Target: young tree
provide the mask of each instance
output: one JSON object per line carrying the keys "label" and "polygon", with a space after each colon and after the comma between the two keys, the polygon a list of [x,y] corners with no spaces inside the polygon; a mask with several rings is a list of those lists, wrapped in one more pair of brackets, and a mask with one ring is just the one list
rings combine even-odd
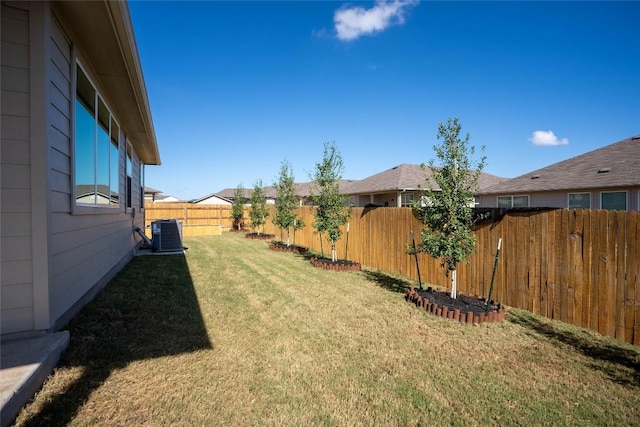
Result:
{"label": "young tree", "polygon": [[232,215],[233,227],[240,231],[243,223],[244,209],[244,187],[240,183],[234,191],[234,198],[232,206]]}
{"label": "young tree", "polygon": [[252,229],[258,229],[257,233],[260,234],[259,226],[260,227],[264,225],[269,214],[266,207],[266,198],[265,191],[261,180],[260,179],[255,182],[253,191],[251,197],[251,208],[249,214]]}
{"label": "young tree", "polygon": [[344,168],[342,158],[334,143],[325,142],[324,146],[323,159],[321,163],[316,163],[315,173],[311,177],[317,186],[320,194],[311,196],[317,208],[313,225],[317,232],[321,235],[326,232],[331,246],[332,262],[337,260],[336,244],[340,239],[342,234],[340,228],[348,221],[350,214],[350,209],[344,206],[346,198],[340,191],[339,184]]}
{"label": "young tree", "polygon": [[[417,247],[418,251],[427,253],[435,258],[442,258],[451,276],[451,298],[457,298],[456,269],[458,264],[474,251],[476,238],[471,232],[474,221],[472,208],[474,194],[477,189],[480,174],[485,165],[484,146],[480,148],[482,153],[480,159],[475,159],[475,147],[469,145],[469,133],[464,140],[460,139],[461,126],[457,118],[449,118],[446,124],[439,122],[437,139],[443,141],[433,148],[439,161],[439,166],[435,166],[434,159],[429,162],[430,173],[425,173],[428,191],[419,201],[413,202],[419,217],[425,225],[421,232],[421,241]],[[423,164],[423,170],[427,171],[427,167]]]}
{"label": "young tree", "polygon": [[296,219],[295,211],[296,207],[296,202],[294,181],[294,177],[290,163],[284,159],[281,165],[280,173],[274,185],[277,197],[276,212],[275,217],[271,220],[274,224],[287,232],[287,246],[290,246],[290,228],[293,226]]}

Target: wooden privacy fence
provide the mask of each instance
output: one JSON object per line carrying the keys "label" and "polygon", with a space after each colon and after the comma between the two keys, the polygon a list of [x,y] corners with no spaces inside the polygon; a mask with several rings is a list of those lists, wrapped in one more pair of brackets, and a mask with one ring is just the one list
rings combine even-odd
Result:
{"label": "wooden privacy fence", "polygon": [[[477,239],[476,252],[458,266],[458,291],[488,296],[498,239],[503,238],[492,298],[501,303],[592,330],[640,346],[640,212],[554,209],[543,211],[507,211],[477,226],[474,232]],[[342,239],[337,243],[338,257],[360,262],[364,266],[418,280],[415,260],[405,252],[411,242],[410,229],[414,230],[417,243],[420,239],[421,223],[410,208],[385,208],[353,208],[349,222],[348,245],[345,225]],[[307,225],[295,234],[295,244],[329,255],[330,244],[313,232],[314,207],[300,207],[297,212]],[[449,279],[441,262],[421,253],[418,257],[422,282],[449,288]],[[228,222],[220,225],[221,230],[231,227],[231,207],[209,206],[209,218],[226,217]],[[271,222],[276,210],[270,206],[270,215],[263,231],[287,239]],[[187,212],[177,219],[185,218],[191,221],[191,213]]]}
{"label": "wooden privacy fence", "polygon": [[149,203],[145,205],[145,226],[146,234],[151,238],[151,233],[149,229],[151,222],[161,219],[176,219],[182,222],[182,233],[184,237],[200,236],[207,235],[219,235],[223,231],[230,229],[232,225],[232,220],[231,215],[232,209],[232,205],[206,205],[183,203]]}

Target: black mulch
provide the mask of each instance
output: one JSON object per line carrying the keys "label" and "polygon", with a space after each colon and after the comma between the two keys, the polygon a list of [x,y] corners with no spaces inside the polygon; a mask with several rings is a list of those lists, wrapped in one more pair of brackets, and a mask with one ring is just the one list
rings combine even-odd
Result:
{"label": "black mulch", "polygon": [[[430,304],[437,303],[438,307],[447,306],[450,311],[457,309],[460,309],[460,313],[472,312],[476,315],[481,313],[486,312],[486,298],[478,298],[471,296],[460,294],[459,293],[455,299],[451,297],[449,292],[437,291],[431,288],[426,289],[428,290],[418,291],[418,294],[423,298],[428,299]],[[490,304],[490,310],[498,309],[502,306],[492,301],[493,304]]]}

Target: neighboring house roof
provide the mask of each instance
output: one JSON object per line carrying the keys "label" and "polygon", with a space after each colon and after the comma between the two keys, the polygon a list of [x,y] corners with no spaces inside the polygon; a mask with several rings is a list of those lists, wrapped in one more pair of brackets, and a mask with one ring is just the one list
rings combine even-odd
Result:
{"label": "neighboring house roof", "polygon": [[[354,182],[347,190],[347,194],[363,194],[378,193],[394,191],[426,189],[427,188],[426,176],[431,176],[431,169],[427,166],[424,170],[421,165],[413,164],[401,164],[392,168],[359,181]],[[494,185],[506,179],[485,173],[481,173],[479,179],[479,187],[483,188]]]}
{"label": "neighboring house roof", "polygon": [[169,195],[159,195],[159,194],[155,196],[154,201],[155,202],[178,202],[181,201],[177,198],[173,196]]}
{"label": "neighboring house roof", "polygon": [[[313,182],[305,182],[303,183],[294,183],[295,191],[295,195],[299,197],[309,197],[313,192],[317,193],[318,192],[316,184]],[[213,196],[217,196],[225,199],[233,200],[236,188],[228,188],[204,197],[202,199]],[[351,185],[358,181],[350,180],[339,180],[338,184],[341,191],[346,194]],[[266,198],[277,199],[277,193],[274,186],[265,186],[265,194]],[[243,195],[246,199],[250,199],[254,188],[243,188]]]}
{"label": "neighboring house roof", "polygon": [[[295,192],[296,196],[301,197],[309,197],[313,194],[318,194],[319,190],[315,182],[311,181],[311,182],[298,183],[294,184],[295,188]],[[338,180],[338,184],[341,194],[348,194],[350,189],[353,184],[359,182],[356,180],[348,180],[342,179]]]}
{"label": "neighboring house roof", "polygon": [[549,191],[574,190],[600,188],[640,186],[640,134],[586,153],[519,176],[483,190],[481,194],[507,194]]}
{"label": "neighboring house roof", "polygon": [[199,198],[191,200],[191,203],[199,203],[208,199],[215,198],[220,199],[226,202],[231,203],[232,203],[232,200],[228,198],[220,196],[214,193],[207,195]]}
{"label": "neighboring house roof", "polygon": [[154,188],[149,187],[145,186],[144,189],[144,194],[155,194],[162,193],[162,191],[154,189]]}
{"label": "neighboring house roof", "polygon": [[72,29],[83,42],[83,52],[100,78],[105,92],[118,101],[112,104],[117,116],[127,130],[129,138],[143,163],[150,165],[160,165],[160,157],[141,65],[127,2],[121,1],[87,1],[83,2],[73,1],[54,2],[55,7],[74,24]]}
{"label": "neighboring house roof", "polygon": [[[216,193],[213,193],[209,195],[202,198],[203,199],[207,198],[208,197],[215,196],[231,200],[234,200],[234,196],[235,194],[236,188],[227,188],[225,189],[220,191]],[[244,188],[242,192],[243,196],[244,197],[248,199],[251,195],[252,191],[252,189],[248,189]]]}

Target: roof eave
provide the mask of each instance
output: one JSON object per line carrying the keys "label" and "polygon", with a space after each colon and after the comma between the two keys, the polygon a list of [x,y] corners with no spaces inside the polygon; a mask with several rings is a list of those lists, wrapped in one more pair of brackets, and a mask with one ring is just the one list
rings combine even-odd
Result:
{"label": "roof eave", "polygon": [[70,1],[53,2],[54,10],[58,11],[67,28],[82,42],[81,49],[96,75],[97,79],[117,118],[143,163],[150,165],[160,165],[161,161],[143,74],[128,6],[125,1],[74,2]]}

